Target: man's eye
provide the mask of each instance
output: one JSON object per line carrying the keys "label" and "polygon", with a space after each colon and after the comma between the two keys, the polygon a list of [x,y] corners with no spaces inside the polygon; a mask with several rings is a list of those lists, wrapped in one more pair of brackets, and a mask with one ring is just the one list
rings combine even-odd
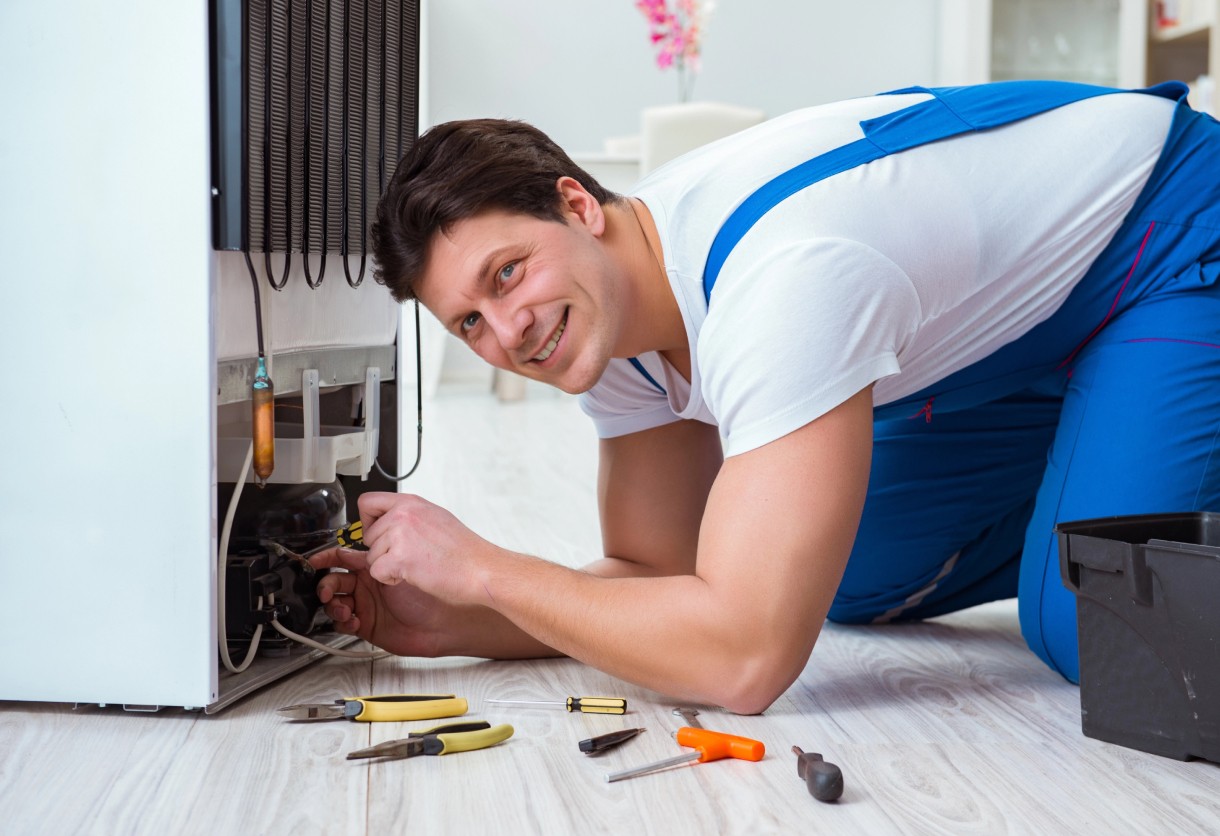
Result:
{"label": "man's eye", "polygon": [[515,273],[516,264],[515,262],[504,265],[498,273],[498,279],[502,285],[509,282]]}
{"label": "man's eye", "polygon": [[463,332],[469,332],[478,322],[480,317],[478,313],[471,313],[463,320],[460,327]]}

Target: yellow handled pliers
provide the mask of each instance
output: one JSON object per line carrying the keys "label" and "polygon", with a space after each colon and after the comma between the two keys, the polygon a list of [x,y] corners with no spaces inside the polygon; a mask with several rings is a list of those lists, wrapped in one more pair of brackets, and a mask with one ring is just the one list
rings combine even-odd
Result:
{"label": "yellow handled pliers", "polygon": [[399,694],[358,697],[345,697],[330,703],[311,703],[288,706],[277,709],[277,713],[289,719],[307,721],[342,719],[364,722],[386,722],[420,720],[459,716],[468,710],[467,700],[453,695],[408,695]]}
{"label": "yellow handled pliers", "polygon": [[448,724],[409,734],[407,738],[389,741],[349,753],[347,759],[379,758],[400,759],[423,755],[442,755],[491,747],[514,735],[514,728],[508,724],[493,726],[483,720],[471,722]]}

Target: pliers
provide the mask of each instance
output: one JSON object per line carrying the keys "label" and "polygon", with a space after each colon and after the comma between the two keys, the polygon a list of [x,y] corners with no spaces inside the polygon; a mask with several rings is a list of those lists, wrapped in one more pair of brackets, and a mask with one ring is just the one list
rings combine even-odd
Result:
{"label": "pliers", "polygon": [[399,694],[358,697],[345,697],[330,703],[310,703],[293,705],[277,709],[278,714],[292,720],[311,721],[342,719],[365,722],[385,722],[419,720],[459,716],[468,710],[467,700],[453,695],[405,695]]}
{"label": "pliers", "polygon": [[346,759],[380,758],[400,759],[423,755],[442,755],[491,747],[511,737],[515,732],[510,724],[501,724],[493,727],[485,721],[472,721],[438,726],[423,731],[410,733],[407,738],[385,742],[347,754]]}

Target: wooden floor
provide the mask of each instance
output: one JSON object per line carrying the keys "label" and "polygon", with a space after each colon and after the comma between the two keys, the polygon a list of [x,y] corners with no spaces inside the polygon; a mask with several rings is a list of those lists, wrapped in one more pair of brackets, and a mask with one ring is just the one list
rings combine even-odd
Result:
{"label": "wooden floor", "polygon": [[[568,660],[496,662],[467,659],[328,660],[278,682],[214,716],[168,708],[154,715],[58,704],[0,703],[0,833],[223,834],[542,833],[546,834],[965,833],[1220,833],[1220,765],[1176,762],[1088,739],[1080,734],[1078,692],[1038,662],[1020,640],[1015,607],[1006,601],[918,625],[861,628],[827,627],[802,678],[763,716],[740,717],[702,706],[705,726],[762,740],[768,755],[759,764],[725,760],[607,784],[604,774],[681,752],[669,734],[679,725],[668,697],[632,686]],[[500,405],[482,392],[445,391],[425,409],[425,464],[408,487],[448,506],[477,531],[505,545],[578,566],[599,551],[594,495],[595,443],[590,425],[571,399],[531,388],[524,402]],[[470,716],[514,724],[517,735],[491,750],[386,763],[348,762],[344,753],[430,724],[288,723],[272,712],[283,704],[377,692],[454,692],[470,699]],[[549,697],[568,694],[625,694],[632,710],[623,718],[485,706],[483,699]],[[836,805],[813,801],[797,776],[792,746],[822,753],[845,774],[846,792]],[[577,741],[616,728],[646,726],[647,733],[595,760],[578,752]]]}

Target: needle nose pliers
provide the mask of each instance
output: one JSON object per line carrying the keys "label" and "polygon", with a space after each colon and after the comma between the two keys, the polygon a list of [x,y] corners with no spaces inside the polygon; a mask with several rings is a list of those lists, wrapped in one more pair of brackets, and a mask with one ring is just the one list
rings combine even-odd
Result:
{"label": "needle nose pliers", "polygon": [[410,695],[398,694],[360,697],[345,697],[330,703],[307,703],[288,706],[277,709],[278,714],[291,720],[312,721],[343,719],[364,722],[386,722],[420,720],[459,716],[467,712],[468,706],[467,700],[453,695]]}
{"label": "needle nose pliers", "polygon": [[442,755],[491,747],[514,735],[514,728],[508,724],[493,726],[483,720],[470,722],[448,724],[409,734],[407,738],[385,742],[347,754],[346,759],[380,758],[389,759],[401,759],[424,755]]}

